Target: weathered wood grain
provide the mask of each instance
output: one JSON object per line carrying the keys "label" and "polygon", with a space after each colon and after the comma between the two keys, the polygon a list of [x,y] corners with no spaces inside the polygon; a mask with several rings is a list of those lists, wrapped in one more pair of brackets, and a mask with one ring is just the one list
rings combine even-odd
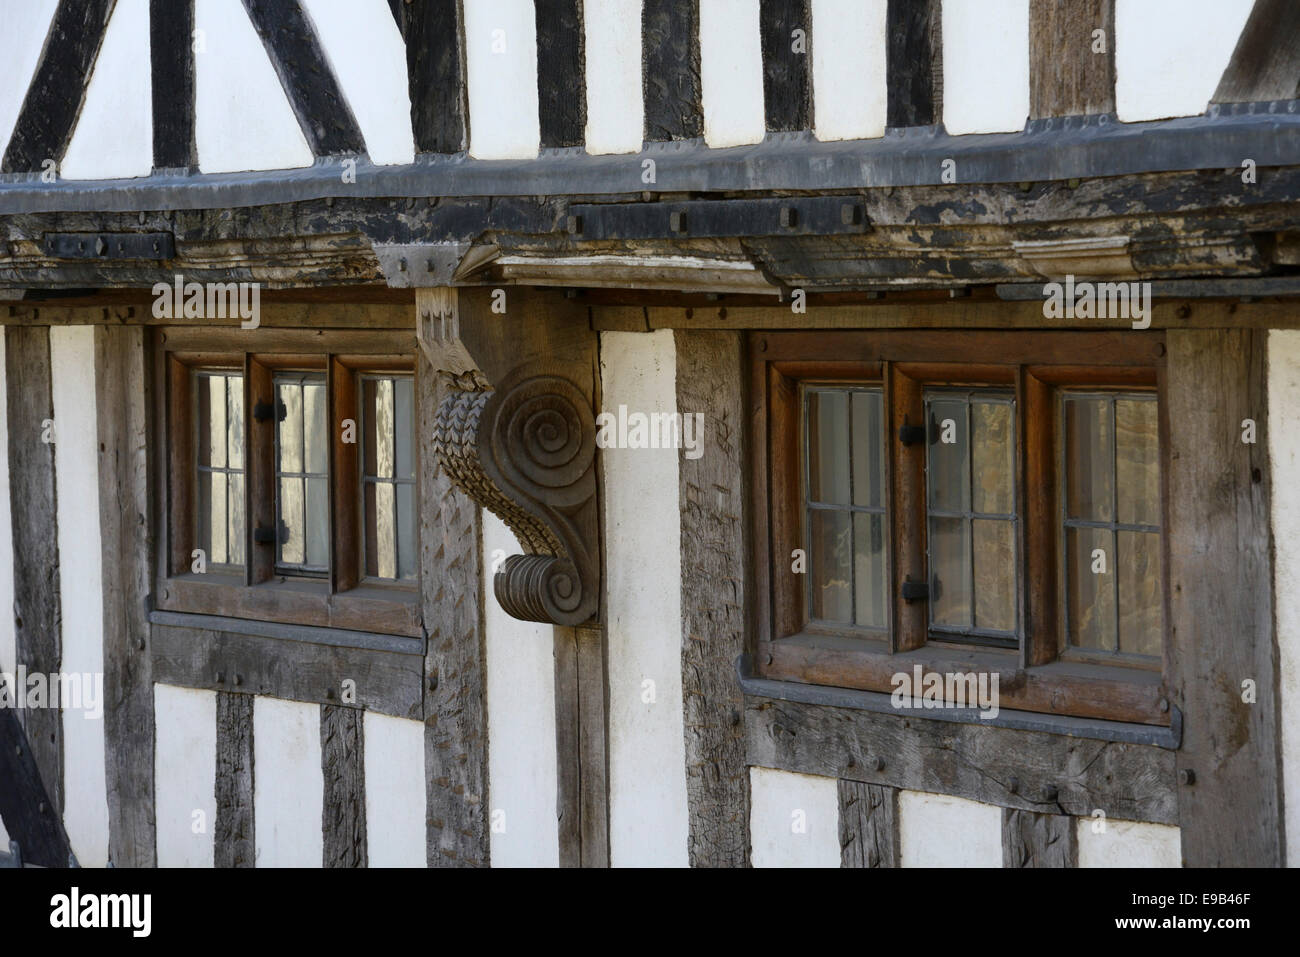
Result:
{"label": "weathered wood grain", "polygon": [[1257,0],[1239,38],[1233,54],[1212,99],[1216,103],[1249,102],[1294,99],[1300,91],[1300,6],[1291,0]]}
{"label": "weathered wood grain", "polygon": [[886,20],[887,127],[925,126],[940,122],[942,115],[942,0],[888,0]]}
{"label": "weathered wood grain", "polygon": [[261,39],[304,135],[315,156],[365,152],[365,144],[360,129],[316,34],[315,29],[298,0],[244,0],[244,6]]}
{"label": "weathered wood grain", "polygon": [[583,19],[583,0],[535,0],[540,144],[543,148],[579,146],[583,144],[586,122],[586,90]]}
{"label": "weathered wood grain", "polygon": [[148,617],[153,543],[149,519],[150,491],[148,410],[151,402],[145,331],[142,327],[102,326],[95,329],[95,377],[99,464],[99,493],[103,613],[104,721],[107,792],[110,824],[109,858],[118,868],[155,865],[154,722],[151,657],[147,649],[150,633]]}
{"label": "weathered wood grain", "polygon": [[0,167],[0,172],[40,171],[45,160],[61,163],[72,137],[98,53],[117,0],[59,0],[37,68],[29,86]]}
{"label": "weathered wood grain", "polygon": [[11,839],[19,844],[25,862],[45,867],[67,867],[71,852],[70,844],[60,815],[54,807],[44,784],[32,749],[19,721],[18,712],[11,707],[0,707],[0,783],[0,816]]}
{"label": "weathered wood grain", "polygon": [[642,58],[645,138],[648,142],[696,138],[703,135],[703,120],[701,92],[699,30],[699,0],[645,0],[642,9]]}
{"label": "weathered wood grain", "polygon": [[[42,438],[54,417],[51,387],[51,358],[48,326],[6,327],[6,387],[9,431],[8,456],[14,572],[14,621],[18,666],[48,676],[61,670],[61,609],[54,446]],[[63,809],[62,722],[54,691],[47,707],[23,709],[19,716],[51,802],[60,815]]]}
{"label": "weathered wood grain", "polygon": [[195,168],[198,162],[195,132],[194,0],[149,0],[153,149],[154,168]]}
{"label": "weathered wood grain", "polygon": [[365,791],[363,711],[356,708],[326,705],[321,707],[321,748],[324,785],[323,798],[323,866],[327,868],[367,867],[367,831]]}
{"label": "weathered wood grain", "polygon": [[[1283,861],[1278,649],[1274,630],[1270,514],[1270,467],[1267,443],[1266,332],[1253,330],[1171,330],[1166,333],[1168,356],[1161,426],[1165,441],[1169,664],[1173,697],[1185,715],[1183,743],[1178,755],[1178,815],[1185,866],[1280,866]],[[1260,438],[1254,445],[1243,442],[1243,421],[1255,420]],[[1255,682],[1257,701],[1243,702],[1243,681]]]}
{"label": "weathered wood grain", "polygon": [[216,714],[216,756],[215,787],[216,819],[214,825],[214,866],[221,868],[253,868],[256,856],[254,798],[255,753],[254,748],[254,695],[218,691]]}
{"label": "weathered wood grain", "polygon": [[745,866],[749,857],[749,782],[741,717],[745,704],[734,670],[734,661],[745,649],[746,568],[745,475],[745,419],[742,335],[737,332],[677,332],[676,336],[677,406],[681,413],[703,415],[703,454],[691,459],[684,448],[678,462],[681,528],[682,671],[687,788],[689,820],[688,852],[692,866]]}
{"label": "weathered wood grain", "polygon": [[406,43],[406,54],[411,115],[417,152],[455,153],[468,148],[468,135],[463,23],[458,0],[392,0],[393,12]]}
{"label": "weathered wood grain", "polygon": [[429,646],[424,664],[425,769],[427,797],[427,854],[429,867],[486,866],[490,858],[486,803],[487,793],[486,679],[482,603],[481,519],[478,509],[437,466],[431,443],[437,402],[436,374],[422,353],[417,378],[419,429],[419,504],[422,605]]}
{"label": "weathered wood grain", "polygon": [[897,789],[841,779],[838,783],[839,811],[839,837],[841,849],[841,868],[888,868],[900,866],[900,839],[898,809],[898,793]]}
{"label": "weathered wood grain", "polygon": [[[760,0],[760,38],[762,55],[766,128],[770,131],[789,131],[810,129],[812,125],[812,21],[810,0]],[[802,50],[795,50],[795,30],[803,31]]]}
{"label": "weathered wood grain", "polygon": [[609,753],[606,690],[607,663],[604,629],[601,625],[573,627],[577,655],[578,691],[579,805],[581,838],[580,867],[610,867]]}
{"label": "weathered wood grain", "polygon": [[558,861],[561,868],[581,867],[582,856],[581,771],[581,714],[578,706],[579,688],[578,647],[574,628],[554,627],[553,632],[555,655],[555,691],[557,782],[556,808],[558,833]]}
{"label": "weathered wood grain", "polygon": [[1041,813],[1003,807],[1002,825],[1003,866],[1009,868],[1078,867],[1078,845],[1075,819],[1066,815]]}
{"label": "weathered wood grain", "polygon": [[[1036,118],[1113,112],[1115,108],[1115,55],[1114,0],[1032,0],[1030,7],[1030,70],[1031,118]],[[1095,30],[1104,30],[1104,47],[1097,53],[1093,35]]]}
{"label": "weathered wood grain", "polygon": [[[323,644],[312,640],[289,640],[265,636],[156,624],[152,627],[152,665],[154,681],[187,687],[273,697],[322,704],[345,704],[417,721],[422,715],[423,660],[419,654]],[[356,700],[347,699],[354,691]]]}
{"label": "weathered wood grain", "polygon": [[988,804],[1041,812],[1087,816],[1100,807],[1111,818],[1169,824],[1179,821],[1174,779],[1174,753],[1157,747],[968,724],[942,722],[855,709],[795,703],[760,697],[747,697],[745,714],[746,758],[749,765],[958,796]]}

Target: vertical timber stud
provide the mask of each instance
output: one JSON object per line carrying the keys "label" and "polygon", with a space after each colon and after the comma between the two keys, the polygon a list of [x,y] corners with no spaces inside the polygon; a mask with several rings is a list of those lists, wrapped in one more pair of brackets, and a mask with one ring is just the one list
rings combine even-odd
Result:
{"label": "vertical timber stud", "polygon": [[[1266,438],[1243,442],[1243,420],[1255,420],[1258,436],[1266,436],[1266,330],[1179,330],[1167,331],[1166,399],[1162,427],[1167,430],[1168,620],[1173,694],[1184,715],[1183,745],[1177,753],[1178,809],[1184,866],[1281,866],[1284,855],[1281,774],[1278,653],[1274,628],[1270,517],[1270,471]],[[1246,680],[1256,688],[1253,704],[1243,700]]]}
{"label": "vertical timber stud", "polygon": [[647,141],[667,141],[703,137],[702,90],[700,72],[699,18],[699,0],[643,0],[642,14],[643,88],[645,137]]}
{"label": "vertical timber stud", "polygon": [[887,127],[926,126],[940,122],[942,117],[942,0],[888,0],[886,18]]}
{"label": "vertical timber stud", "polygon": [[251,868],[255,866],[254,774],[254,695],[218,691],[217,696],[215,794],[216,820],[214,826],[214,866],[220,868]]}
{"label": "vertical timber stud", "polygon": [[812,102],[811,79],[812,61],[810,0],[760,0],[760,32],[763,68],[766,127],[768,131],[791,131],[812,129]]}
{"label": "vertical timber stud", "polygon": [[[9,438],[8,455],[14,564],[14,620],[18,665],[29,673],[56,674],[61,668],[61,611],[54,452],[53,441],[57,439],[52,402],[49,328],[44,326],[7,326],[5,351]],[[55,817],[61,817],[63,808],[62,731],[61,712],[55,688],[49,689],[49,707],[22,709],[19,714]]]}
{"label": "vertical timber stud", "polygon": [[1114,0],[1030,0],[1030,61],[1031,119],[1115,112],[1115,75]]}
{"label": "vertical timber stud", "polygon": [[1003,868],[1057,868],[1078,866],[1078,842],[1075,818],[1067,815],[1042,813],[1003,807],[1002,812]]}
{"label": "vertical timber stud", "polygon": [[1242,31],[1229,64],[1222,76],[1212,102],[1217,103],[1250,102],[1295,99],[1300,92],[1300,5],[1291,0],[1257,0]]}
{"label": "vertical timber stud", "polygon": [[392,11],[405,42],[412,125],[417,152],[451,154],[467,149],[468,141],[463,15],[460,0],[389,0]]}
{"label": "vertical timber stud", "polygon": [[586,91],[582,0],[535,0],[540,146],[545,148],[582,146],[586,123]]}
{"label": "vertical timber stud", "polygon": [[191,168],[197,165],[195,130],[194,0],[150,0],[150,39],[153,145],[153,164],[155,168]]}
{"label": "vertical timber stud", "polygon": [[[427,862],[432,867],[488,866],[489,838],[486,807],[488,779],[481,541],[481,520],[478,506],[454,484],[435,451],[435,432],[441,374],[428,350],[422,350],[418,370],[420,574],[423,618],[427,636],[424,701],[427,816]],[[417,321],[422,343],[430,326],[444,323],[454,328],[458,320],[458,295],[455,289],[416,289]]]}
{"label": "vertical timber stud", "polygon": [[367,866],[367,831],[365,795],[363,710],[340,705],[322,705],[320,733],[324,789],[322,830],[323,834],[323,866],[327,868],[358,868]]}
{"label": "vertical timber stud", "polygon": [[98,326],[95,330],[95,378],[99,459],[99,488],[102,571],[105,753],[109,820],[109,859],[118,868],[156,865],[154,787],[154,721],[152,667],[148,648],[152,542],[149,519],[148,385],[145,331],[141,326]]}
{"label": "vertical timber stud", "polygon": [[900,866],[900,838],[898,808],[898,790],[890,787],[840,779],[838,783],[839,815],[839,834],[842,868],[891,868]]}
{"label": "vertical timber stud", "polygon": [[691,460],[684,451],[679,458],[682,594],[682,671],[689,830],[688,853],[692,867],[742,867],[749,862],[749,774],[746,766],[743,721],[744,702],[733,664],[745,650],[747,554],[744,482],[745,452],[743,345],[740,333],[676,331],[677,407],[684,414],[703,414],[705,453]]}

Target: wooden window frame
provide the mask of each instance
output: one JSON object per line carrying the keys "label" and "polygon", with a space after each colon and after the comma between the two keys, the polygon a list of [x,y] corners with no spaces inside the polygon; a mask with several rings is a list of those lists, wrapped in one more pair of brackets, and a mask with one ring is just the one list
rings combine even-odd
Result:
{"label": "wooden window frame", "polygon": [[[892,676],[920,665],[929,672],[992,671],[999,675],[1000,708],[1165,726],[1169,725],[1168,461],[1163,332],[891,331],[751,332],[748,347],[751,406],[752,531],[755,547],[754,661],[760,677],[886,693],[894,691]],[[1164,638],[1160,660],[1134,661],[1064,649],[1058,560],[1060,529],[1055,403],[1064,387],[1152,391],[1158,400],[1161,529],[1160,536]],[[1023,636],[1014,650],[948,642],[930,636],[926,602],[904,603],[899,595],[902,580],[926,582],[924,442],[905,450],[898,439],[900,426],[922,423],[925,388],[949,385],[997,386],[1015,391],[1018,580],[1016,599]],[[809,547],[803,539],[803,459],[805,444],[801,387],[807,383],[880,384],[885,396],[888,634],[882,638],[808,623],[803,576],[792,572],[792,552]]]}
{"label": "wooden window frame", "polygon": [[[420,393],[414,334],[398,331],[243,330],[199,327],[165,327],[155,332],[157,447],[165,450],[160,468],[166,503],[159,518],[156,606],[160,610],[423,638],[419,578],[404,582],[370,579],[363,576],[361,482],[358,452],[361,436],[359,376],[370,373],[412,375],[416,396]],[[254,527],[275,527],[275,417],[259,423],[251,413],[256,401],[273,401],[272,377],[281,370],[326,373],[330,487],[329,566],[326,576],[290,575],[276,571],[275,548],[253,542]],[[216,570],[201,574],[190,571],[195,535],[197,487],[192,381],[196,369],[242,371],[244,387],[245,563],[239,575]],[[348,417],[357,421],[357,442],[343,443],[341,422]],[[421,487],[418,433],[413,446],[416,502]]]}

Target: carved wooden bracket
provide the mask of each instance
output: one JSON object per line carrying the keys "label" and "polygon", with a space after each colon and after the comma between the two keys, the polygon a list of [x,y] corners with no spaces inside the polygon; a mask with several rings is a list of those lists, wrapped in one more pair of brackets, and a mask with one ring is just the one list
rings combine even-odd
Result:
{"label": "carved wooden bracket", "polygon": [[543,366],[531,364],[515,368],[495,388],[475,365],[460,339],[454,305],[445,311],[421,312],[421,341],[440,378],[433,444],[440,463],[454,483],[476,503],[498,515],[516,535],[527,554],[509,556],[495,574],[494,593],[505,612],[519,619],[572,626],[590,621],[599,611],[600,582],[599,522],[595,455],[597,430],[589,396],[579,385]]}

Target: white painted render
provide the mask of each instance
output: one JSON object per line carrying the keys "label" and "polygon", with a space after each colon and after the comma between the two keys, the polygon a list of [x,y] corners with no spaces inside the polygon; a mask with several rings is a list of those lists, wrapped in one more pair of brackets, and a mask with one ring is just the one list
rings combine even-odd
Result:
{"label": "white painted render", "polygon": [[491,583],[496,569],[507,556],[523,552],[516,538],[498,517],[484,509],[482,527],[483,566],[485,571],[485,627],[488,728],[490,859],[494,867],[557,867],[559,863],[558,828],[556,803],[557,779],[553,626],[523,621],[508,616],[497,602]]}
{"label": "white painted render", "polygon": [[642,87],[641,0],[605,0],[599,3],[588,3],[583,5],[587,110],[585,148],[589,154],[634,153],[642,148],[644,133],[644,107]]}
{"label": "white painted render", "polygon": [[7,147],[29,86],[39,60],[54,12],[57,6],[57,0],[0,0],[0,22],[5,26],[0,32],[0,64],[5,65],[0,72],[0,155]]}
{"label": "white painted render", "polygon": [[[688,865],[684,724],[681,677],[680,524],[677,449],[607,449],[601,451],[604,479],[609,697],[611,856],[613,866],[684,866]],[[603,332],[599,340],[603,408],[645,413],[676,412],[674,339],[671,329],[650,333]]]}
{"label": "white painted render", "polygon": [[262,43],[239,0],[196,0],[195,13],[195,134],[200,169],[204,172],[217,172],[304,167],[312,165],[314,158]]}
{"label": "white painted render", "polygon": [[711,147],[727,147],[761,142],[766,132],[762,60],[759,24],[759,0],[712,0],[699,6],[700,77],[705,142]]}
{"label": "white painted render", "polygon": [[[1277,642],[1279,651],[1281,745],[1287,862],[1292,866],[1300,866],[1300,330],[1271,330],[1268,339],[1268,405],[1266,434],[1256,438],[1268,442],[1272,473],[1271,488],[1271,512],[1274,549],[1274,601]],[[1260,696],[1269,694],[1267,689],[1260,688]]]}
{"label": "white painted render", "polygon": [[321,44],[362,133],[369,156],[376,164],[405,164],[413,161],[415,148],[412,130],[405,44],[386,0],[304,0],[303,6],[316,28]]}
{"label": "white painted render", "polygon": [[1029,0],[942,0],[943,87],[943,119],[947,133],[958,134],[1021,131],[1027,121],[1030,104],[1029,77]]}
{"label": "white painted render", "polygon": [[1116,111],[1119,119],[1128,122],[1204,113],[1228,63],[1255,0],[1117,0],[1115,14]]}
{"label": "white painted render", "polygon": [[256,696],[254,706],[254,801],[256,856],[256,867],[321,867],[323,862],[323,780],[320,737],[320,705]]}
{"label": "white painted render", "polygon": [[426,795],[424,769],[424,722],[397,718],[367,710],[363,718],[367,856],[369,867],[403,867],[422,868],[426,866]]}
{"label": "white painted render", "polygon": [[836,868],[840,866],[838,786],[835,779],[787,772],[759,767],[750,767],[751,798],[750,834],[752,866],[757,867],[819,867]]}
{"label": "white painted render", "polygon": [[[1090,818],[1076,818],[1075,823],[1078,842],[1078,867],[1110,867],[1181,868],[1181,841],[1179,828],[1166,825],[1115,820],[1095,821]],[[1098,824],[1105,824],[1104,831],[1099,831]]]}
{"label": "white painted render", "polygon": [[901,867],[1002,867],[1002,811],[999,807],[952,796],[903,789],[899,795],[899,818]]}
{"label": "white painted render", "polygon": [[[83,682],[103,688],[103,620],[95,373],[94,326],[54,326],[50,330],[58,546],[61,613],[62,674],[81,676]],[[64,822],[75,854],[82,865],[100,867],[107,865],[108,838],[103,701],[101,695],[97,715],[83,705],[62,702],[63,755],[65,797]]]}
{"label": "white painted render", "polygon": [[885,133],[887,114],[886,32],[887,0],[812,0],[811,11],[813,26],[811,43],[814,129],[817,139],[825,141],[879,137]]}
{"label": "white painted render", "polygon": [[[6,459],[5,467],[0,469],[0,612],[13,608],[13,556],[9,469],[7,465],[8,433],[7,388],[4,330],[0,329],[0,447]],[[0,672],[13,672],[16,667],[16,633],[12,613],[0,613]]]}
{"label": "white painted render", "polygon": [[529,0],[477,0],[463,5],[469,113],[470,155],[483,159],[534,158],[538,153],[540,138],[538,109],[536,31],[534,4]]}
{"label": "white painted render", "polygon": [[104,179],[148,176],[153,164],[151,69],[145,68],[150,59],[150,33],[149,0],[118,0],[108,23],[75,130],[58,172],[65,179]]}
{"label": "white painted render", "polygon": [[157,864],[161,867],[214,867],[216,728],[216,692],[155,684],[154,689],[155,725],[155,780]]}

